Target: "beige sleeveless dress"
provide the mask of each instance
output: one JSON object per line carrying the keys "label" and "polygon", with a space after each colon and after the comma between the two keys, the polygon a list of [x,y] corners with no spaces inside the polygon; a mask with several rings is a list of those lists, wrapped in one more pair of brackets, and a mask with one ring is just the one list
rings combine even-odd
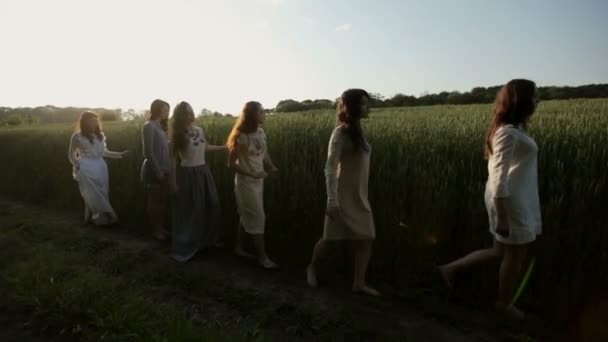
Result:
{"label": "beige sleeveless dress", "polygon": [[[240,219],[240,223],[246,232],[250,234],[264,234],[265,230],[265,214],[263,200],[264,180],[254,178],[237,173],[235,176],[235,192],[237,208]],[[247,150],[246,154],[238,155],[237,163],[246,170],[251,173],[258,173],[264,170],[264,157],[267,149],[266,140],[266,136],[263,129],[259,128],[256,132],[248,134],[244,133],[240,134],[237,140],[237,144],[247,146]]]}

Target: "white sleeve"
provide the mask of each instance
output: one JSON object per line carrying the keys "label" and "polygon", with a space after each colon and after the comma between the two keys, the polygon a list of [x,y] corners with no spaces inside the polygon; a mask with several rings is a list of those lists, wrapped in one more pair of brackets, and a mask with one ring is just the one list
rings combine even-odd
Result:
{"label": "white sleeve", "polygon": [[118,152],[111,151],[107,149],[106,140],[104,135],[103,142],[102,141],[104,148],[103,156],[105,157],[115,159],[121,159],[122,157],[122,153]]}
{"label": "white sleeve", "polygon": [[327,160],[324,171],[326,180],[327,202],[327,207],[337,206],[339,205],[338,200],[338,169],[342,154],[345,136],[339,126],[332,133],[329,143]]}
{"label": "white sleeve", "polygon": [[73,166],[74,168],[78,168],[79,166],[78,152],[80,147],[79,142],[79,135],[78,133],[74,133],[71,137],[69,146],[68,157],[70,162]]}
{"label": "white sleeve", "polygon": [[492,148],[493,152],[490,158],[493,160],[492,165],[494,176],[490,184],[492,193],[493,193],[495,198],[500,198],[509,197],[508,178],[509,169],[512,162],[514,150],[517,140],[517,133],[515,128],[507,127],[503,126],[496,131],[492,141]]}

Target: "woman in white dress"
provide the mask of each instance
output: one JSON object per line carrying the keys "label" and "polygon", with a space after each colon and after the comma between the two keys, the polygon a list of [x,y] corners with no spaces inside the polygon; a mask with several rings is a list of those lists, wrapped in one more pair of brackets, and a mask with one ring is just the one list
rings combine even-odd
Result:
{"label": "woman in white dress", "polygon": [[267,149],[266,136],[261,126],[265,119],[265,113],[262,104],[252,101],[246,103],[239,118],[231,131],[227,144],[229,152],[229,167],[235,170],[235,193],[238,211],[240,219],[235,250],[236,255],[247,257],[253,257],[243,249],[243,236],[246,231],[252,238],[256,249],[258,264],[267,269],[273,269],[279,267],[267,256],[264,238],[265,226],[265,215],[263,203],[263,197],[264,179],[269,176],[264,165],[268,166],[268,171],[272,174],[276,174],[278,170],[272,161]]}
{"label": "woman in white dress", "polygon": [[352,291],[378,297],[380,293],[375,289],[366,283],[366,274],[372,250],[372,244],[375,238],[375,227],[373,214],[368,198],[368,187],[371,147],[364,135],[361,125],[360,120],[368,117],[370,97],[366,91],[361,89],[349,89],[342,94],[337,114],[337,126],[334,130],[329,141],[327,161],[325,167],[325,173],[327,193],[327,203],[323,235],[314,248],[312,257],[306,273],[309,286],[317,287],[317,274],[316,269],[320,260],[326,255],[331,241],[349,241],[353,246],[354,251],[353,255],[354,269]]}
{"label": "woman in white dress", "polygon": [[97,113],[86,111],[81,114],[79,121],[79,130],[71,136],[69,148],[69,160],[73,167],[73,177],[78,182],[80,191],[85,203],[85,222],[100,226],[114,224],[117,220],[117,216],[109,201],[109,180],[108,169],[104,157],[119,159],[128,151],[118,152],[109,151],[106,146],[106,138],[102,131]]}
{"label": "woman in white dress", "polygon": [[498,292],[496,307],[511,316],[524,319],[524,313],[515,307],[510,305],[529,246],[541,232],[541,216],[537,180],[537,145],[527,132],[527,123],[535,111],[538,101],[536,86],[533,81],[522,79],[514,79],[507,83],[498,93],[495,108],[495,115],[487,134],[485,148],[485,156],[488,161],[488,177],[485,193],[485,202],[489,218],[489,228],[494,238],[494,248],[478,250],[449,264],[437,267],[447,285],[451,288],[455,273],[489,261],[500,261]]}

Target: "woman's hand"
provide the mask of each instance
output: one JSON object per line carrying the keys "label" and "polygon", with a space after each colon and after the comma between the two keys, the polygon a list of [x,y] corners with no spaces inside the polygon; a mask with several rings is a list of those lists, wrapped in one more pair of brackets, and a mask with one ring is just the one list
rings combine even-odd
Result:
{"label": "woman's hand", "polygon": [[264,171],[259,171],[261,172],[255,173],[253,178],[262,179],[266,178],[268,177],[268,173]]}
{"label": "woman's hand", "polygon": [[338,218],[340,215],[340,208],[337,206],[327,206],[325,214],[331,219],[329,220],[334,220]]}
{"label": "woman's hand", "polygon": [[497,222],[496,233],[501,236],[507,238],[510,234],[510,224],[508,218],[505,216],[499,216]]}

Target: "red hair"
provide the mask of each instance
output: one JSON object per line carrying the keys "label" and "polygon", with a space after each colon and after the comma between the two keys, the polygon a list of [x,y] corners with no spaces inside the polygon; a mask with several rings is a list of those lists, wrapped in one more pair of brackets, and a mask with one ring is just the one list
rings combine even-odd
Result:
{"label": "red hair", "polygon": [[492,147],[492,140],[497,129],[504,124],[509,124],[516,125],[525,124],[526,120],[533,114],[536,108],[536,84],[532,81],[524,79],[513,79],[503,86],[498,93],[495,102],[494,116],[487,132],[485,143],[485,158],[488,159],[493,152]]}
{"label": "red hair", "polygon": [[258,122],[256,116],[257,112],[262,109],[262,105],[258,102],[254,101],[248,101],[244,106],[239,117],[234,125],[230,134],[227,141],[227,147],[229,152],[233,152],[236,148],[236,142],[238,138],[241,133],[254,133],[258,128]]}
{"label": "red hair", "polygon": [[[80,134],[88,138],[93,145],[94,139],[96,137],[101,141],[103,141],[102,127],[101,123],[97,114],[91,111],[86,111],[81,114],[78,125]],[[92,131],[88,130],[84,122],[92,119],[96,119],[97,123],[96,127]]]}

